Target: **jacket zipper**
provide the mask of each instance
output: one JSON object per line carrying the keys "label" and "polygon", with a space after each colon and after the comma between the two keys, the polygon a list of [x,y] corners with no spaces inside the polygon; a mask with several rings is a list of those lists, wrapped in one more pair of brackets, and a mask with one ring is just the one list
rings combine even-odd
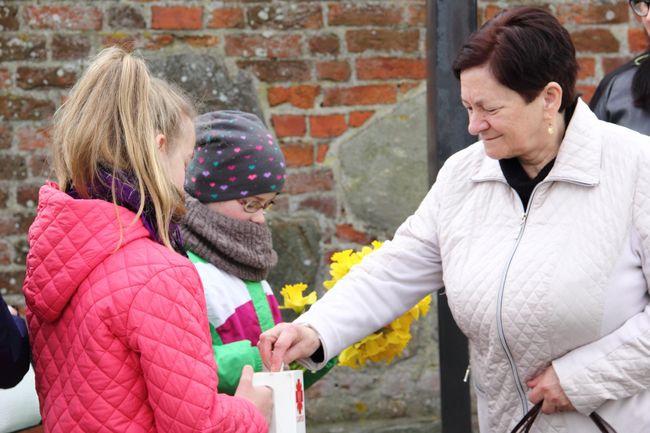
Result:
{"label": "jacket zipper", "polygon": [[[520,227],[514,247],[505,267],[498,293],[496,318],[497,320],[497,328],[500,342],[508,360],[522,406],[522,413],[525,415],[528,411],[528,401],[511,352],[506,342],[502,319],[502,305],[506,279],[510,265],[513,259],[523,235],[534,195],[540,185],[551,182],[561,181],[587,187],[596,185],[596,183],[578,181],[574,179],[564,178],[553,178],[555,179],[543,181],[536,185],[531,193],[527,207],[522,215],[520,223]],[[469,377],[470,367],[469,364],[466,373],[466,377]]]}
{"label": "jacket zipper", "polygon": [[533,190],[529,199],[527,208],[525,209],[520,222],[520,226],[516,241],[503,273],[497,299],[497,312],[496,310],[497,327],[500,343],[506,355],[515,383],[517,392],[521,402],[523,415],[528,412],[528,401],[511,352],[506,342],[502,319],[502,310],[503,298],[508,271],[524,232],[532,201],[538,186],[542,184],[540,182]]}

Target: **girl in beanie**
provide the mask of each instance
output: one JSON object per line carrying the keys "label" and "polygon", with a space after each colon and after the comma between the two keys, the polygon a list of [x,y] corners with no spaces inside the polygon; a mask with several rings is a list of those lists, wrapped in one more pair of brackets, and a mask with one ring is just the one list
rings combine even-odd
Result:
{"label": "girl in beanie", "polygon": [[[185,183],[187,212],[181,223],[183,238],[190,260],[195,264],[204,286],[214,351],[218,367],[219,391],[231,394],[237,389],[243,365],[252,365],[255,371],[262,371],[263,367],[257,344],[260,334],[282,321],[277,301],[265,278],[277,261],[277,255],[272,248],[271,232],[265,221],[265,212],[282,189],[286,177],[284,156],[274,139],[259,118],[252,114],[236,111],[216,111],[199,116],[195,121],[196,135],[195,153],[186,173]],[[318,373],[305,372],[305,383],[307,387],[334,365],[335,360]]]}

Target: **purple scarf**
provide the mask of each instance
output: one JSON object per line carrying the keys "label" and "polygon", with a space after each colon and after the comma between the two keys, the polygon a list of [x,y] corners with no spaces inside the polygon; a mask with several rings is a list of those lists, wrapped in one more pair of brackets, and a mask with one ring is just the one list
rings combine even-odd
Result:
{"label": "purple scarf", "polygon": [[[113,198],[111,186],[114,181],[115,183],[116,204],[137,213],[140,203],[140,193],[134,186],[136,183],[133,176],[127,173],[118,173],[116,178],[107,169],[100,167],[98,170],[98,179],[89,186],[88,191],[89,197],[93,199],[100,199],[113,203]],[[152,239],[161,244],[163,244],[158,234],[154,207],[149,197],[145,197],[145,202],[143,211],[140,218],[144,226]],[[175,222],[172,222],[169,227],[170,239],[173,249],[183,255],[186,255],[183,245],[182,237],[179,225]],[[76,199],[82,198],[72,185],[65,193]]]}

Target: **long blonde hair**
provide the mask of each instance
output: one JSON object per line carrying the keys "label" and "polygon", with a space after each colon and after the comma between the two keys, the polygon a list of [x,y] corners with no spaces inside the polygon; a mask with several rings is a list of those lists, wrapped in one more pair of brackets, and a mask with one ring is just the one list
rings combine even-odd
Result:
{"label": "long blonde hair", "polygon": [[[163,134],[166,138],[166,151],[171,152],[181,131],[184,117],[194,118],[194,110],[188,98],[181,92],[165,81],[152,77],[144,61],[120,48],[112,47],[103,50],[99,53],[73,88],[69,97],[55,113],[52,135],[54,169],[61,190],[65,191],[72,186],[82,198],[89,198],[89,189],[97,179],[99,167],[105,167],[113,171],[113,178],[120,172],[130,173],[138,184],[134,186],[140,194],[140,202],[136,217],[139,218],[144,210],[146,198],[150,199],[154,210],[157,234],[164,245],[172,249],[169,228],[172,218],[184,212],[182,192],[171,181],[156,142],[156,134]],[[117,206],[114,180],[111,186],[113,201]]]}

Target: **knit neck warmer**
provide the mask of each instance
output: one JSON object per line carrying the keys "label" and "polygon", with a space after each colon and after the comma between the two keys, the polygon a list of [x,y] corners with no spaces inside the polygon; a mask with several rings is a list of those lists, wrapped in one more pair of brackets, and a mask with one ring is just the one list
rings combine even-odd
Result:
{"label": "knit neck warmer", "polygon": [[272,242],[271,231],[267,225],[238,220],[218,214],[194,198],[186,196],[186,203],[187,212],[181,222],[181,230],[185,248],[209,262],[218,268],[244,280],[253,281],[260,281],[266,278],[270,270],[277,262],[277,254],[272,248]]}

